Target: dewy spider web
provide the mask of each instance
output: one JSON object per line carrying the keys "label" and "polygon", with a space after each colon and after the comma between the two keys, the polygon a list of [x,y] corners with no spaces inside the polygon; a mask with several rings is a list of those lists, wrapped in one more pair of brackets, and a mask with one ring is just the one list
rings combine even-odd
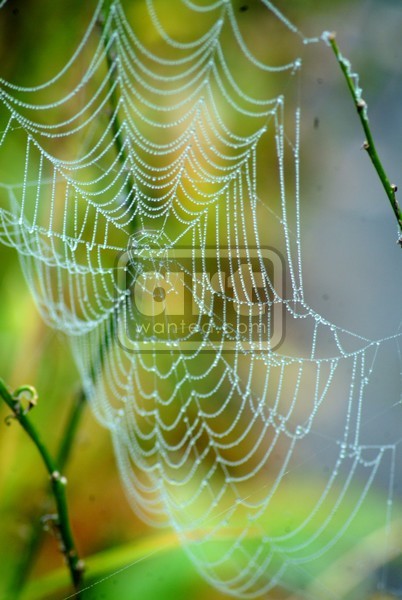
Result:
{"label": "dewy spider web", "polygon": [[[304,302],[301,265],[299,198],[299,108],[293,113],[294,135],[285,129],[286,100],[302,64],[294,54],[308,40],[267,0],[255,6],[260,21],[282,45],[275,51],[269,37],[259,40],[254,21],[241,20],[238,3],[221,0],[209,3],[147,1],[142,8],[125,9],[118,0],[109,5],[100,3],[79,47],[65,67],[49,81],[35,87],[23,87],[1,80],[0,96],[7,117],[0,143],[3,165],[14,143],[24,144],[25,158],[0,185],[8,206],[0,210],[2,242],[17,249],[25,275],[46,323],[66,333],[96,416],[111,432],[123,481],[134,510],[153,525],[172,525],[197,567],[213,585],[237,597],[259,597],[275,587],[301,588],[356,543],[356,538],[390,522],[396,445],[365,442],[361,427],[364,404],[383,347],[391,343],[399,353],[399,336],[375,342],[333,326]],[[387,490],[380,517],[363,518],[381,466],[387,474]],[[263,195],[257,189],[257,148],[276,158],[276,167],[268,175]],[[187,303],[189,290],[196,319],[180,336],[170,317]],[[163,339],[155,333],[141,340],[145,317],[168,333]],[[87,64],[74,89],[60,93],[75,76]],[[318,598],[335,597],[328,588],[318,586]],[[298,479],[302,462],[308,485],[301,489]],[[286,335],[280,346],[276,329],[286,324]],[[285,270],[286,287],[276,273],[278,263]],[[276,262],[272,246],[282,251],[284,262]],[[299,503],[299,489],[309,490]],[[327,467],[316,477],[317,465]],[[245,326],[253,320],[261,329]]]}

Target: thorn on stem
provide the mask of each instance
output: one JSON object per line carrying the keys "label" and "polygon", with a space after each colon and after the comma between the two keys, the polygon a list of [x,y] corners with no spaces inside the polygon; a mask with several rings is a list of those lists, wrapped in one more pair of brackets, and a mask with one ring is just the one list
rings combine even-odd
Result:
{"label": "thorn on stem", "polygon": [[61,475],[59,471],[55,471],[51,474],[50,479],[53,481],[59,481],[63,486],[67,485],[67,479],[66,477]]}
{"label": "thorn on stem", "polygon": [[391,188],[394,194],[398,191],[398,186],[394,184],[391,184]]}
{"label": "thorn on stem", "polygon": [[82,559],[78,560],[75,566],[75,570],[81,573],[83,573],[84,572],[86,568],[85,563]]}
{"label": "thorn on stem", "polygon": [[369,150],[370,146],[367,140],[365,140],[362,146],[362,148],[366,150],[367,151]]}
{"label": "thorn on stem", "polygon": [[362,99],[360,99],[356,104],[358,112],[360,113],[365,109],[367,108],[367,103]]}

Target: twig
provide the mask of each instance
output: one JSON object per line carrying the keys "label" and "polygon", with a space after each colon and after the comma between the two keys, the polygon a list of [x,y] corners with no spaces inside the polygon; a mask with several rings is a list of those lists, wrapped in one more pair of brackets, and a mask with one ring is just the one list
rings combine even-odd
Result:
{"label": "twig", "polygon": [[7,418],[5,422],[9,423],[11,418],[17,420],[33,442],[41,456],[44,464],[49,475],[52,490],[56,505],[57,513],[55,521],[61,544],[61,549],[65,557],[69,570],[74,589],[78,592],[81,586],[84,567],[84,563],[79,557],[75,544],[70,524],[65,490],[67,482],[66,478],[60,474],[57,464],[53,459],[28,416],[28,412],[32,407],[32,401],[28,400],[28,406],[25,410],[22,403],[21,395],[25,393],[30,394],[30,399],[36,399],[36,393],[33,388],[26,386],[19,388],[13,395],[9,392],[4,382],[0,378],[0,396],[12,411],[12,415]]}
{"label": "twig", "polygon": [[[16,570],[10,588],[13,597],[17,598],[22,590],[31,570],[43,539],[44,531],[43,521],[38,515],[33,524],[27,544],[26,549]],[[84,390],[80,389],[77,394],[70,413],[56,457],[56,462],[59,472],[63,472],[69,460],[81,417],[86,404],[86,398]]]}
{"label": "twig", "polygon": [[[34,561],[42,542],[44,531],[43,520],[38,516],[31,530],[29,540],[26,547],[26,551],[20,563],[15,572],[10,588],[10,593],[12,593],[14,598],[18,598],[22,590],[32,568]],[[76,395],[73,406],[70,413],[56,457],[56,462],[59,472],[63,472],[69,460],[79,425],[87,400],[85,391],[82,387]],[[90,372],[92,380],[96,381],[98,369],[102,368],[104,358],[110,343],[110,339],[113,334],[113,320],[110,323],[110,330],[105,334],[103,343],[99,347],[99,351],[96,362],[91,367]]]}
{"label": "twig", "polygon": [[76,395],[69,417],[67,425],[64,431],[64,435],[57,453],[56,461],[62,471],[63,470],[69,459],[79,424],[86,402],[86,395],[83,389],[81,387]]}
{"label": "twig", "polygon": [[362,91],[358,84],[357,76],[352,72],[350,61],[343,56],[340,51],[336,39],[336,33],[324,32],[323,37],[324,41],[331,47],[341,68],[354,101],[366,138],[362,146],[367,152],[381,181],[390,203],[399,226],[400,232],[398,243],[402,246],[402,211],[396,197],[397,187],[395,184],[391,184],[380,159],[374,141],[369,122],[368,115],[367,104],[361,95]]}

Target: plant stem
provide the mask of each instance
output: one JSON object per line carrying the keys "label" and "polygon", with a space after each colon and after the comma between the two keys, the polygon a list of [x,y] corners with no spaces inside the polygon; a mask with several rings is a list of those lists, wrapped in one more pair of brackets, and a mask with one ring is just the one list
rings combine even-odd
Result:
{"label": "plant stem", "polygon": [[341,68],[354,101],[366,138],[363,146],[370,158],[383,186],[388,198],[399,226],[400,232],[398,242],[402,247],[402,211],[396,198],[397,186],[391,183],[386,173],[378,154],[370,127],[368,116],[367,104],[361,96],[361,90],[358,85],[356,76],[352,73],[350,61],[345,58],[341,53],[338,46],[335,33],[325,33],[323,38],[331,47]]}
{"label": "plant stem", "polygon": [[[38,514],[34,521],[30,534],[26,549],[16,570],[10,590],[17,599],[23,588],[34,563],[35,558],[43,541],[44,529],[43,522]],[[59,472],[63,472],[69,459],[82,414],[86,404],[86,399],[84,391],[81,388],[76,395],[60,445],[56,455],[56,462]]]}
{"label": "plant stem", "polygon": [[82,414],[86,404],[86,395],[82,387],[75,396],[73,406],[70,413],[67,425],[64,431],[64,435],[61,441],[59,449],[58,449],[56,461],[60,469],[63,470],[69,459]]}
{"label": "plant stem", "polygon": [[[10,590],[14,598],[18,598],[29,575],[42,542],[44,533],[44,528],[42,520],[38,514],[33,524],[26,550],[14,575]],[[82,387],[76,395],[64,432],[59,448],[56,455],[56,463],[59,473],[63,471],[69,460],[79,425],[87,400],[85,392]],[[90,370],[93,381],[96,381],[98,369],[102,367],[105,355],[109,346],[111,338],[113,334],[113,321],[111,321],[109,331],[105,333],[103,343],[99,345],[99,352],[97,358]]]}
{"label": "plant stem", "polygon": [[11,394],[8,390],[4,382],[0,378],[0,395],[4,401],[12,411],[12,417],[16,419],[31,439],[35,445],[49,474],[52,490],[55,501],[57,512],[55,524],[59,533],[63,553],[67,563],[74,589],[78,592],[81,586],[84,565],[80,559],[76,548],[70,524],[68,510],[65,488],[67,481],[60,473],[56,464],[33,424],[31,422],[27,414],[27,410],[24,411],[19,395],[23,389],[17,390],[18,394]]}

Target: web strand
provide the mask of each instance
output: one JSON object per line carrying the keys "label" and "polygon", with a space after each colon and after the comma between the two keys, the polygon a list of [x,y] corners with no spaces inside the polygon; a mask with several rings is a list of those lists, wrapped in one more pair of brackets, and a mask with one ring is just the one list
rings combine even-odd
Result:
{"label": "web strand", "polygon": [[[338,556],[340,539],[349,539],[384,465],[392,457],[388,471],[389,485],[382,515],[389,526],[395,471],[395,445],[367,444],[361,434],[366,393],[385,345],[399,346],[400,333],[377,342],[341,329],[314,311],[303,298],[300,198],[300,107],[291,108],[290,89],[302,66],[299,56],[269,64],[262,60],[231,2],[175,2],[178,18],[198,20],[193,32],[180,36],[158,2],[147,0],[143,16],[149,27],[148,35],[133,27],[119,0],[114,1],[99,35],[96,25],[104,8],[100,2],[80,44],[64,67],[51,80],[29,88],[0,80],[0,100],[8,120],[1,136],[0,151],[5,157],[15,138],[25,151],[13,181],[1,182],[0,240],[18,251],[25,276],[45,322],[67,335],[96,417],[110,430],[127,495],[138,514],[153,526],[173,526],[198,569],[215,586],[236,597],[257,598],[279,585],[292,590],[292,581],[315,577],[322,556]],[[310,456],[320,436],[328,469],[316,480],[311,473],[311,494],[298,509],[294,499],[301,456]],[[267,0],[258,5],[258,17],[283,29],[301,49],[307,38]],[[179,307],[184,297],[195,315],[191,330],[176,331],[168,314]],[[58,97],[60,80],[79,66],[82,75],[68,94]],[[284,503],[295,516],[288,530],[275,528],[275,518]],[[260,151],[275,153],[276,166],[260,176]],[[113,340],[94,379],[92,371],[105,338]],[[320,418],[336,404],[337,433]],[[163,296],[164,315],[159,316],[155,291]],[[278,323],[286,322],[285,342],[277,334]],[[141,336],[148,325],[156,330],[144,340]],[[140,319],[137,303],[151,319]],[[271,248],[282,248],[283,263]],[[169,334],[161,339],[154,324]],[[115,329],[125,332],[123,341],[115,336]],[[268,179],[260,194],[260,178]],[[123,270],[123,284],[115,275]],[[320,462],[313,452],[312,465]]]}

